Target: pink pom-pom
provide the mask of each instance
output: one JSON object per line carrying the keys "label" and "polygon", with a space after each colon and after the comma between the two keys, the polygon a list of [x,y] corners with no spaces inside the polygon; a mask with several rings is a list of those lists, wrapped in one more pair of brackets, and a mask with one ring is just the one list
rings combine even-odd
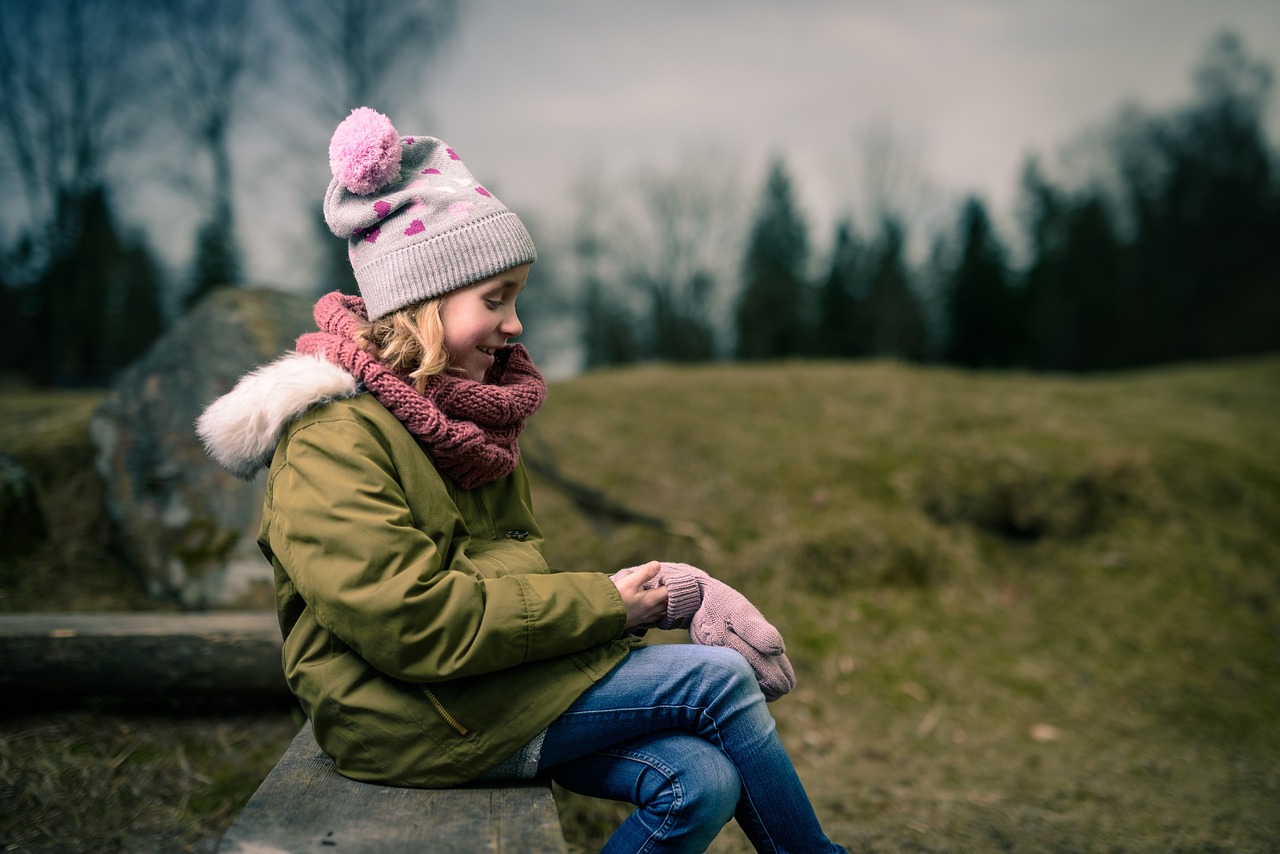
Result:
{"label": "pink pom-pom", "polygon": [[368,107],[358,107],[336,129],[329,147],[329,157],[332,173],[341,185],[357,195],[368,195],[399,176],[401,155],[400,136],[387,117]]}

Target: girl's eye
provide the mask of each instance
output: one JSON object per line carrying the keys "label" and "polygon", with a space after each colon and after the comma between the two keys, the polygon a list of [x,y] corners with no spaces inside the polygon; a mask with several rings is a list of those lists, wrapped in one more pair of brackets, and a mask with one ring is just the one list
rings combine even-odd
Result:
{"label": "girl's eye", "polygon": [[486,300],[485,302],[489,309],[496,310],[502,306],[503,302],[499,300]]}

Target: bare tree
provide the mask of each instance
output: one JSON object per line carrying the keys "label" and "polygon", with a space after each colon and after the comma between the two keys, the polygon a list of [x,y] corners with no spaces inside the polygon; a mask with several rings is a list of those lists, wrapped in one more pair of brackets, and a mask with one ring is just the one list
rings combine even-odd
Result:
{"label": "bare tree", "polygon": [[892,219],[909,228],[923,229],[929,224],[925,220],[937,213],[939,193],[926,167],[923,146],[917,141],[908,138],[885,120],[869,126],[855,137],[855,156],[857,160],[855,197],[860,201],[857,221],[873,223]]}
{"label": "bare tree", "polygon": [[664,172],[654,168],[643,169],[625,190],[613,197],[631,201],[619,208],[609,251],[614,254],[619,284],[637,290],[648,306],[649,350],[656,358],[683,361],[711,359],[717,353],[717,330],[723,338],[745,223],[743,191],[734,159],[708,148]]}
{"label": "bare tree", "polygon": [[[424,91],[424,77],[437,51],[455,31],[458,19],[458,0],[399,0],[390,3],[371,0],[278,0],[302,47],[300,68],[305,70],[298,83],[306,100],[324,127],[331,129],[353,108],[366,104],[390,113],[406,93]],[[317,283],[319,293],[337,288],[353,294],[357,288],[342,244],[332,238],[321,216],[316,215],[315,232],[323,253]]]}
{"label": "bare tree", "polygon": [[129,121],[131,111],[139,102],[139,92],[145,89],[141,44],[150,34],[136,16],[121,13],[120,4],[105,0],[50,0],[40,3],[0,2],[0,161],[18,176],[27,227],[29,278],[78,239],[81,201],[105,185],[107,163],[140,133],[139,123]]}
{"label": "bare tree", "polygon": [[926,305],[925,298],[935,299],[938,295],[922,293],[932,284],[929,276],[919,276],[915,263],[921,254],[937,247],[922,247],[921,242],[941,229],[945,201],[926,165],[923,146],[883,120],[869,126],[856,136],[857,180],[854,196],[860,209],[859,221],[872,224],[876,232],[869,241],[866,280],[855,285],[864,308],[859,322],[861,351],[870,355],[910,359],[922,358],[926,350],[926,312],[935,305]]}
{"label": "bare tree", "polygon": [[192,190],[207,202],[199,206],[208,212],[197,239],[194,267],[187,303],[192,303],[214,286],[239,283],[243,277],[235,231],[233,164],[230,149],[230,131],[246,74],[262,73],[262,42],[254,37],[249,21],[248,0],[168,0],[160,7],[170,80],[166,90],[174,117],[208,158],[210,170],[208,181]]}
{"label": "bare tree", "polygon": [[140,108],[146,103],[153,78],[145,74],[151,30],[147,17],[110,0],[52,0],[42,3],[0,2],[0,167],[16,175],[15,192],[5,199],[7,214],[19,217],[14,251],[6,251],[5,300],[20,310],[0,317],[0,336],[18,343],[8,349],[17,359],[0,367],[45,383],[99,382],[158,334],[162,318],[159,306],[160,278],[146,248],[115,218],[109,175],[146,129]]}
{"label": "bare tree", "polygon": [[606,220],[617,213],[611,205],[612,192],[601,174],[593,169],[579,175],[571,190],[577,212],[571,230],[570,254],[573,260],[572,280],[576,286],[576,303],[580,320],[579,338],[583,367],[588,369],[637,361],[640,355],[636,319],[639,309],[630,291],[620,285],[615,259],[610,252],[610,226]]}
{"label": "bare tree", "polygon": [[357,106],[388,104],[422,80],[404,72],[412,68],[423,74],[431,56],[457,28],[458,12],[457,0],[402,0],[392,3],[369,0],[281,0],[282,6],[305,48],[304,59],[312,97],[322,116],[335,120]]}

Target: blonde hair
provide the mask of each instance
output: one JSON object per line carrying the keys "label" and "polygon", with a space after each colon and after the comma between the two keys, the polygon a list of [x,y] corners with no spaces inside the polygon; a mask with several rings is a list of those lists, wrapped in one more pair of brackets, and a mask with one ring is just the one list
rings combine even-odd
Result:
{"label": "blonde hair", "polygon": [[374,321],[360,321],[355,332],[355,340],[359,346],[396,371],[408,374],[418,392],[423,394],[428,379],[449,369],[449,355],[444,342],[444,328],[442,312],[442,299],[437,297],[402,308]]}

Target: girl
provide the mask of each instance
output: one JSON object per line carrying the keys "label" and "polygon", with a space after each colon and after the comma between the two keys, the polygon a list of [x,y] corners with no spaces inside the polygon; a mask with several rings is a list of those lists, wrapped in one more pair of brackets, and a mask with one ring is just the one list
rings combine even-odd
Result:
{"label": "girl", "polygon": [[[515,306],[537,253],[520,220],[476,181],[455,153],[436,138],[400,136],[384,115],[360,107],[339,126],[330,145],[331,182],[323,204],[328,225],[348,246],[361,297],[328,294],[314,308],[319,331],[300,337],[295,351],[247,376],[202,414],[197,428],[212,458],[244,478],[268,467],[259,545],[273,566],[286,676],[321,745],[345,776],[399,786],[446,787],[474,780],[548,775],[569,790],[637,805],[606,846],[608,851],[702,851],[733,816],[759,851],[839,852],[822,831],[765,704],[795,683],[779,635],[741,595],[691,566],[654,562],[613,574],[552,571],[546,563],[516,440],[545,397],[545,385],[522,345],[508,343],[523,331]],[[687,627],[695,644],[645,646],[637,635],[652,626]]]}

